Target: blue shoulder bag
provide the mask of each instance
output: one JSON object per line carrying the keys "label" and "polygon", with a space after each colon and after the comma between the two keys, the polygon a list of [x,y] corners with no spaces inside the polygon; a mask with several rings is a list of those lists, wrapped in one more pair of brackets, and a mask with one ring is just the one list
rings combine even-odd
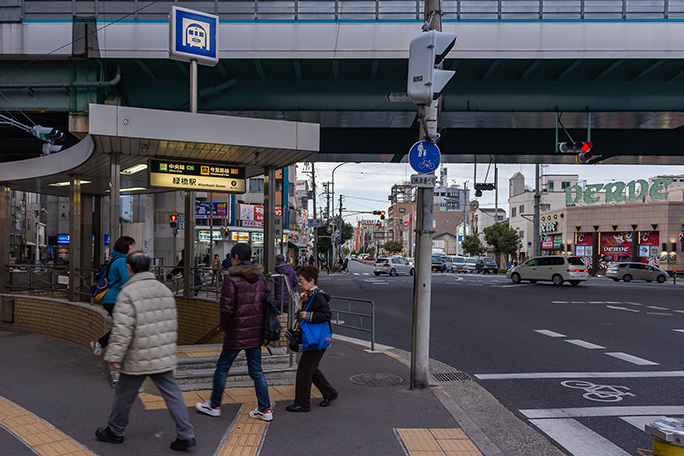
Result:
{"label": "blue shoulder bag", "polygon": [[[302,345],[304,350],[321,350],[326,348],[331,345],[332,335],[329,321],[314,324],[304,320],[299,324],[302,332]],[[315,295],[311,297],[311,298],[305,310],[306,313]]]}

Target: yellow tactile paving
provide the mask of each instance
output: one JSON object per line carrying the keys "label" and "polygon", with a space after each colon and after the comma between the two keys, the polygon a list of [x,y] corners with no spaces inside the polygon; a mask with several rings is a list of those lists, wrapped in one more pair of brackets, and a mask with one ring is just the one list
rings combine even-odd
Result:
{"label": "yellow tactile paving", "polygon": [[37,454],[41,456],[96,456],[79,443],[57,429],[49,423],[0,395],[0,426],[5,429],[28,446]]}
{"label": "yellow tactile paving", "polygon": [[410,429],[405,428],[396,430],[396,431],[410,456],[483,456],[461,429],[441,429],[435,428],[431,429],[417,428]]}
{"label": "yellow tactile paving", "polygon": [[[205,347],[200,346],[196,347],[186,347],[177,349],[177,357],[188,357],[211,356],[219,356],[222,350],[222,347]],[[268,354],[268,349],[263,346],[262,350],[262,354]]]}

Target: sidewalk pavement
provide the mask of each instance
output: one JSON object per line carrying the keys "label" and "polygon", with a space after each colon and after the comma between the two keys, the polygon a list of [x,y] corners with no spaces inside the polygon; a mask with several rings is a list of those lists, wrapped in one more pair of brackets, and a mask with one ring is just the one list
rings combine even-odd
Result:
{"label": "sidewalk pavement", "polygon": [[[280,456],[285,455],[347,456],[351,455],[470,456],[485,455],[560,456],[564,454],[537,431],[512,414],[474,381],[454,368],[431,360],[431,386],[423,390],[409,390],[410,358],[406,352],[388,347],[379,347],[372,353],[352,339],[336,336],[319,367],[341,395],[329,408],[319,408],[320,394],[315,388],[310,413],[291,413],[284,411],[294,397],[294,376],[270,387],[274,418],[268,423],[247,417],[256,404],[253,388],[227,388],[220,418],[197,413],[193,403],[208,399],[210,391],[184,392],[198,444],[186,454],[211,456],[244,455]],[[116,445],[96,441],[95,428],[106,425],[113,393],[102,367],[87,348],[66,341],[28,334],[0,332],[0,453],[15,456],[43,455],[100,456],[144,456],[178,454],[168,448],[175,435],[173,422],[159,397],[142,394],[134,405],[124,444]]]}

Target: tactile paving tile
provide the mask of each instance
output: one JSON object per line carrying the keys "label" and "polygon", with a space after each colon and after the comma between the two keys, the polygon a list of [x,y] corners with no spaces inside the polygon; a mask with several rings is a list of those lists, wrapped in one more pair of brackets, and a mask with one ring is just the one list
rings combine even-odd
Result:
{"label": "tactile paving tile", "polygon": [[444,429],[434,428],[428,429],[414,428],[395,429],[403,444],[410,456],[483,456],[460,428]]}
{"label": "tactile paving tile", "polygon": [[15,436],[40,456],[95,456],[92,452],[88,451],[85,447],[62,432],[49,423],[3,397],[0,397],[0,426]]}

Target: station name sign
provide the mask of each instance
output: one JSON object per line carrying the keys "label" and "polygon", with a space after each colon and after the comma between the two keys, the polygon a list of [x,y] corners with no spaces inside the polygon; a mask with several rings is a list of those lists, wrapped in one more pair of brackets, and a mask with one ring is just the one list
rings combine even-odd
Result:
{"label": "station name sign", "polygon": [[[566,206],[574,206],[581,201],[589,205],[599,203],[603,195],[604,199],[603,203],[635,202],[640,200],[644,200],[647,196],[653,201],[666,200],[668,195],[667,188],[673,181],[671,178],[658,178],[653,179],[649,189],[649,182],[643,179],[633,180],[626,184],[623,182],[617,181],[604,184],[593,184],[587,185],[585,189],[578,185],[565,188]],[[604,194],[598,194],[603,190]]]}
{"label": "station name sign", "polygon": [[229,193],[245,193],[246,189],[245,168],[225,164],[184,162],[186,161],[150,159],[148,165],[148,178],[150,187],[160,187],[178,190],[201,191],[209,191]]}

